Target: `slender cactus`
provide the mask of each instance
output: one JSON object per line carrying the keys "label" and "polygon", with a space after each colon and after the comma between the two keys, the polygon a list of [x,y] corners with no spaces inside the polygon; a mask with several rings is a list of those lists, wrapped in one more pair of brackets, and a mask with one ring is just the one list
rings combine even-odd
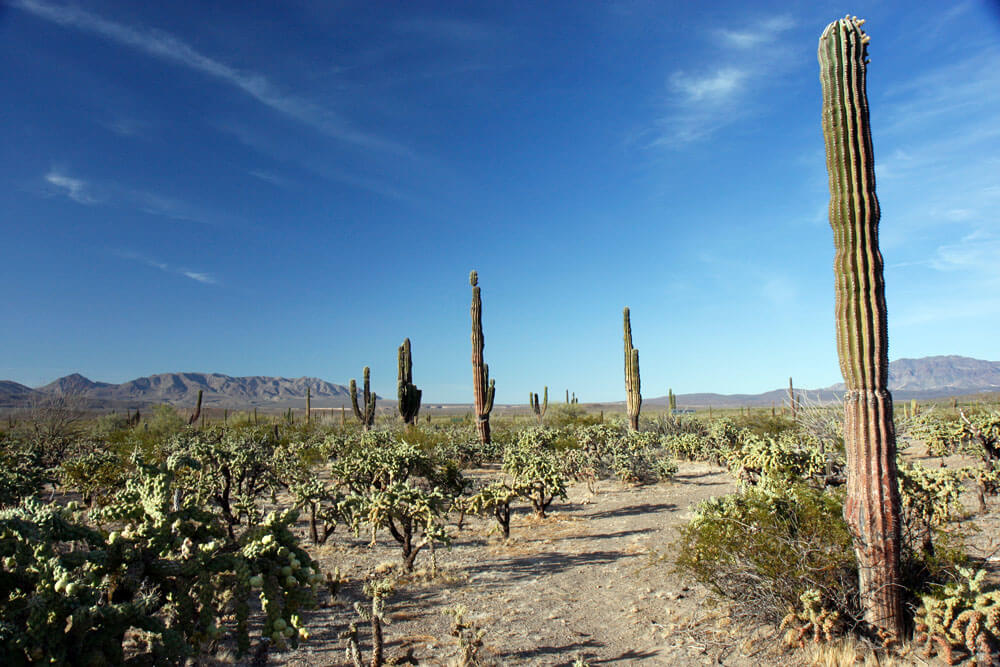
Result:
{"label": "slender cactus", "polygon": [[472,288],[472,303],[471,308],[472,332],[471,336],[472,342],[473,387],[474,391],[477,430],[482,444],[489,444],[491,440],[489,416],[493,407],[495,391],[495,381],[489,378],[489,366],[484,363],[483,356],[484,340],[482,326],[482,304],[477,272],[473,270],[470,274],[470,284]]}
{"label": "slender cactus", "polygon": [[189,419],[188,424],[191,425],[195,424],[198,420],[201,414],[202,401],[203,397],[203,390],[199,389],[197,398],[196,407],[194,412]]}
{"label": "slender cactus", "polygon": [[891,395],[888,389],[887,329],[882,256],[878,244],[879,206],[875,191],[874,164],[866,89],[867,49],[869,38],[862,30],[863,21],[849,16],[827,25],[819,41],[818,55],[823,95],[822,122],[831,195],[829,213],[836,251],[834,263],[838,357],[845,382],[845,441],[848,475],[844,514],[854,538],[854,546],[859,564],[859,587],[866,620],[887,640],[904,636],[904,621],[900,575],[900,500],[897,483],[896,448]]}
{"label": "slender cactus", "polygon": [[624,347],[625,367],[626,401],[630,427],[634,432],[639,430],[639,417],[641,402],[639,367],[639,354],[637,349],[633,347],[631,329],[629,308],[625,307],[623,312],[624,316]]}
{"label": "slender cactus", "polygon": [[793,382],[792,377],[789,377],[788,393],[789,399],[790,408],[792,416],[792,420],[796,422],[797,416],[797,406],[796,397],[794,391]]}
{"label": "slender cactus", "polygon": [[677,406],[676,399],[676,395],[672,392],[672,388],[668,388],[668,405],[669,413],[672,415],[676,413]]}
{"label": "slender cactus", "polygon": [[352,405],[355,415],[362,425],[364,430],[367,431],[374,425],[376,396],[370,392],[370,369],[366,366],[363,370],[363,409],[359,406],[357,384],[355,379],[351,379],[349,387]]}
{"label": "slender cactus", "polygon": [[538,422],[541,426],[545,414],[547,410],[548,398],[547,386],[544,386],[543,399],[541,403],[539,403],[539,397],[537,393],[529,393],[529,403]]}
{"label": "slender cactus", "polygon": [[398,409],[405,424],[416,424],[421,404],[422,391],[415,386],[412,381],[412,360],[410,339],[406,338],[398,351]]}
{"label": "slender cactus", "polygon": [[311,388],[307,385],[306,402],[306,420],[307,424],[311,422]]}

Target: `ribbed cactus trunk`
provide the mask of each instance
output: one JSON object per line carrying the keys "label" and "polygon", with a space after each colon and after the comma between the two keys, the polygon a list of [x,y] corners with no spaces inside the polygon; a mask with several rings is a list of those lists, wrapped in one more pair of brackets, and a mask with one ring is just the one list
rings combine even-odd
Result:
{"label": "ribbed cactus trunk", "polygon": [[630,314],[629,307],[624,307],[624,350],[626,397],[626,404],[630,427],[634,431],[639,431],[639,418],[641,402],[639,368],[639,351],[633,347],[630,320]]}
{"label": "ribbed cactus trunk", "polygon": [[203,390],[199,389],[197,399],[196,407],[194,412],[189,419],[188,425],[192,425],[196,423],[201,415],[201,411],[203,395]]}
{"label": "ribbed cactus trunk", "polygon": [[410,339],[406,338],[398,351],[398,409],[405,424],[413,425],[417,423],[422,397],[422,391],[413,384],[412,377],[412,357]]}
{"label": "ribbed cactus trunk", "polygon": [[491,438],[489,416],[493,406],[495,390],[495,382],[489,378],[489,369],[483,357],[484,340],[482,326],[482,304],[477,272],[473,270],[470,274],[470,284],[472,288],[472,304],[470,309],[472,324],[471,340],[472,344],[473,385],[476,414],[477,418],[476,423],[478,435],[482,444],[490,444]]}
{"label": "ribbed cactus trunk", "polygon": [[845,383],[845,440],[848,476],[844,514],[852,532],[859,565],[860,594],[866,620],[885,638],[903,638],[904,626],[900,572],[900,500],[898,492],[892,398],[888,389],[887,330],[882,258],[878,244],[879,207],[875,192],[874,165],[866,90],[867,37],[861,28],[863,21],[850,17],[830,23],[820,39],[818,53],[823,94],[823,126],[831,197],[828,216],[834,233],[837,344],[840,364]]}
{"label": "ribbed cactus trunk", "polygon": [[351,379],[349,387],[352,407],[356,417],[361,423],[364,430],[368,431],[374,424],[376,397],[370,390],[370,367],[364,367],[363,372],[363,408],[359,405],[356,379]]}

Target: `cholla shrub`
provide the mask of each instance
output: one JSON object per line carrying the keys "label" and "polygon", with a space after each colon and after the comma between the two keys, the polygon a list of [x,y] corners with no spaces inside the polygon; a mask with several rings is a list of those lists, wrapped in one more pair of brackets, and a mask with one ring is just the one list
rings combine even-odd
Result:
{"label": "cholla shrub", "polygon": [[485,485],[474,494],[464,500],[462,509],[467,513],[481,516],[492,515],[495,519],[497,528],[501,531],[505,539],[510,537],[511,503],[527,494],[529,490],[518,486],[501,479],[492,481]]}
{"label": "cholla shrub", "polygon": [[626,428],[623,424],[598,424],[579,428],[574,432],[579,449],[568,451],[566,456],[567,472],[575,478],[588,481],[613,475],[626,484],[640,484],[670,479],[677,469],[667,449],[664,436],[652,431],[636,432]]}
{"label": "cholla shrub", "polygon": [[51,481],[52,475],[44,466],[38,453],[15,438],[5,435],[0,437],[0,508],[19,504],[21,500],[37,493],[45,483]]}
{"label": "cholla shrub", "polygon": [[897,457],[897,471],[901,499],[903,539],[906,543],[917,545],[930,556],[934,553],[933,540],[936,532],[942,530],[950,523],[961,518],[964,510],[961,500],[964,480],[970,478],[970,469],[928,468],[918,463],[910,464]]}
{"label": "cholla shrub", "polygon": [[[224,636],[231,635],[242,653],[250,646],[249,601],[253,588],[259,588],[266,616],[263,629],[278,646],[298,643],[301,610],[314,604],[314,590],[322,578],[289,529],[298,513],[273,514],[234,540],[228,535],[227,524],[217,509],[195,504],[191,496],[178,503],[173,492],[177,471],[196,463],[183,457],[172,457],[158,466],[134,460],[136,473],[106,507],[91,512],[89,519],[74,507],[59,507],[28,499],[19,507],[0,512],[0,647],[5,664],[26,664],[44,658],[67,664],[124,664],[127,660],[171,665],[209,649]],[[125,635],[135,640],[126,654]]]}
{"label": "cholla shrub", "polygon": [[839,612],[828,609],[822,606],[823,595],[818,589],[809,589],[800,596],[801,607],[790,607],[788,613],[782,620],[779,630],[787,630],[784,641],[787,646],[796,646],[802,649],[811,632],[813,643],[832,642],[840,627],[840,617]]}
{"label": "cholla shrub", "polygon": [[826,474],[827,458],[816,440],[805,434],[784,432],[777,437],[744,434],[739,445],[730,450],[725,460],[732,473],[744,484],[755,485],[774,485],[782,487],[800,480],[819,480]]}
{"label": "cholla shrub", "polygon": [[966,568],[959,568],[959,578],[955,582],[945,585],[942,590],[921,597],[921,605],[917,612],[915,619],[917,641],[924,645],[925,656],[930,657],[940,650],[947,665],[955,664],[966,657],[972,658],[979,665],[1000,665],[1000,590],[983,588],[984,569],[974,573]]}
{"label": "cholla shrub", "polygon": [[929,452],[942,457],[952,453],[960,453],[980,459],[982,465],[973,471],[972,477],[978,484],[980,511],[986,511],[986,495],[997,495],[1000,490],[1000,412],[992,411],[967,415],[961,411],[957,420],[947,420],[932,414],[922,415],[915,433],[927,444]]}
{"label": "cholla shrub", "polygon": [[567,478],[560,455],[553,446],[559,434],[557,430],[533,427],[523,430],[517,442],[505,448],[502,470],[511,477],[514,486],[524,490],[527,498],[532,504],[537,516],[543,518],[548,507],[557,498],[566,499]]}
{"label": "cholla shrub", "polygon": [[411,572],[416,557],[423,548],[435,542],[447,543],[450,539],[444,528],[444,519],[447,511],[467,488],[467,484],[454,462],[443,460],[429,453],[389,432],[372,431],[362,434],[355,446],[348,449],[331,465],[331,472],[349,493],[344,502],[352,506],[351,521],[356,532],[365,529],[370,532],[373,544],[380,529],[386,529],[401,548],[404,569]]}

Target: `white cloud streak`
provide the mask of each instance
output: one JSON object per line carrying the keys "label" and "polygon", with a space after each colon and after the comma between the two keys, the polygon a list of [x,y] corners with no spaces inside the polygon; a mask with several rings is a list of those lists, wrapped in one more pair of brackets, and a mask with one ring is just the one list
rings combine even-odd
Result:
{"label": "white cloud streak", "polygon": [[773,74],[781,61],[782,49],[776,46],[768,49],[754,48],[764,44],[777,44],[781,33],[795,26],[793,20],[786,16],[777,16],[757,21],[741,29],[717,29],[709,33],[717,48],[714,52],[707,53],[701,60],[709,60],[708,65],[697,71],[675,70],[668,78],[668,96],[665,113],[657,120],[650,145],[656,147],[679,148],[710,136],[720,129],[737,121],[753,111],[753,106],[748,98],[752,82],[766,74]]}
{"label": "white cloud streak", "polygon": [[123,259],[137,262],[164,272],[182,276],[203,284],[214,285],[219,283],[210,273],[198,271],[194,271],[186,268],[176,267],[133,251],[123,251],[117,250],[112,253]]}
{"label": "white cloud streak", "polygon": [[91,194],[89,184],[80,179],[72,177],[56,169],[52,169],[45,176],[45,180],[50,184],[58,188],[61,192],[74,201],[81,204],[92,205],[99,203],[99,200]]}
{"label": "white cloud streak", "polygon": [[57,5],[37,0],[12,0],[11,5],[53,23],[97,35],[155,58],[188,68],[240,90],[274,111],[310,126],[335,139],[367,149],[372,149],[402,155],[412,155],[408,149],[396,143],[356,129],[346,120],[333,112],[307,100],[283,93],[264,76],[254,72],[240,70],[203,54],[174,35],[158,30],[145,30],[115,22],[73,6]]}

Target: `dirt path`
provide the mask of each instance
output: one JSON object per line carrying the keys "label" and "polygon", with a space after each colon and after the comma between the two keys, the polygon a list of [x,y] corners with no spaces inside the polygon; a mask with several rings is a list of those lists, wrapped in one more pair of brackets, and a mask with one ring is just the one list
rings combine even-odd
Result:
{"label": "dirt path", "polygon": [[[688,589],[657,556],[670,552],[676,526],[689,517],[692,504],[734,490],[733,480],[723,469],[699,463],[685,463],[672,483],[626,489],[614,481],[601,482],[592,496],[584,484],[571,487],[568,501],[554,503],[550,517],[538,521],[522,506],[512,520],[512,539],[505,543],[489,531],[491,522],[469,519],[449,549],[437,549],[439,576],[434,579],[417,576],[403,581],[385,606],[392,623],[385,628],[388,656],[412,646],[420,664],[445,665],[458,654],[457,642],[449,634],[451,619],[442,610],[464,604],[470,618],[485,630],[483,655],[500,665],[570,665],[578,656],[593,664],[713,664],[733,651],[720,644],[713,646],[699,638],[698,626],[717,622],[721,615],[704,606],[705,591]],[[325,570],[338,567],[349,582],[334,603],[309,615],[313,638],[297,650],[270,655],[274,663],[292,665],[345,665],[338,635],[354,617],[353,602],[364,599],[358,583],[374,565],[399,561],[399,549],[380,534],[378,546],[370,550],[365,540],[337,534],[317,553]],[[429,567],[430,554],[424,551],[417,558],[417,569]],[[366,628],[362,630],[362,645],[367,649],[370,639]]]}

